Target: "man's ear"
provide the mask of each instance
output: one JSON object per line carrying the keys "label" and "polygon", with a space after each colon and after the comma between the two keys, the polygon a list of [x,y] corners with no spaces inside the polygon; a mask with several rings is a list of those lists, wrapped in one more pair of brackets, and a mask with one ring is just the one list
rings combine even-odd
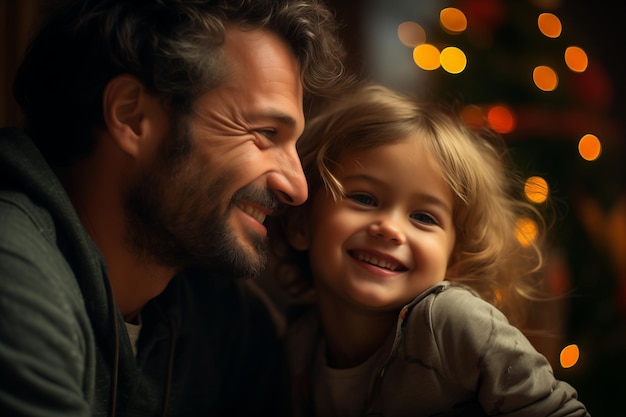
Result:
{"label": "man's ear", "polygon": [[290,208],[286,217],[286,233],[288,242],[294,249],[302,251],[309,249],[310,240],[309,223],[309,208],[307,204],[291,208]]}
{"label": "man's ear", "polygon": [[127,74],[123,74],[111,79],[106,86],[103,95],[103,115],[107,130],[121,149],[132,156],[138,156],[142,139],[146,132],[145,122],[146,114],[150,108],[150,99],[142,83],[135,77]]}

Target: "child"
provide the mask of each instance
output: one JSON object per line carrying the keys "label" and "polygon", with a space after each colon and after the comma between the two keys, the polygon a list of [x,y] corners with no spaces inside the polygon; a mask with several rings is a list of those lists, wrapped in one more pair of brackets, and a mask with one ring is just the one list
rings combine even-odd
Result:
{"label": "child", "polygon": [[[530,297],[535,273],[543,262],[537,241],[522,245],[515,236],[515,221],[522,215],[538,217],[531,205],[512,197],[511,180],[495,142],[472,133],[456,118],[432,106],[426,107],[381,86],[364,86],[309,123],[298,145],[310,186],[309,201],[303,206],[289,209],[282,224],[284,241],[274,241],[279,257],[277,275],[289,292],[301,296],[314,287],[316,308],[302,314],[289,328],[287,341],[293,416],[432,416],[589,416],[573,387],[556,379],[548,362],[496,307],[513,314],[518,296]],[[288,246],[299,251],[299,257],[284,251]]]}

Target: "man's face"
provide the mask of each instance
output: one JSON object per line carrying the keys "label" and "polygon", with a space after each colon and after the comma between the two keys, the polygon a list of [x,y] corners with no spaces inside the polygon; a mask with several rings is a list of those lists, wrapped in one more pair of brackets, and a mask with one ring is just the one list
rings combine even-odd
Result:
{"label": "man's face", "polygon": [[281,203],[295,205],[303,203],[307,197],[307,186],[295,146],[303,128],[302,91],[298,63],[286,44],[271,32],[256,29],[244,31],[232,25],[227,31],[223,47],[227,68],[226,81],[202,96],[194,104],[194,112],[174,126],[175,137],[165,137],[157,158],[128,192],[127,207],[130,219],[129,234],[132,243],[143,253],[170,267],[178,269],[188,267],[207,267],[236,275],[256,275],[265,264],[266,229],[263,222]]}

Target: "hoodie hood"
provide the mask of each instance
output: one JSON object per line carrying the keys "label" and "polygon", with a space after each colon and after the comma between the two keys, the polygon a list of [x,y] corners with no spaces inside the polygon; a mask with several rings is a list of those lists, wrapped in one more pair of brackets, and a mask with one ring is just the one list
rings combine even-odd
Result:
{"label": "hoodie hood", "polygon": [[[91,323],[96,343],[100,349],[112,377],[111,386],[115,387],[119,355],[118,323],[120,320],[108,281],[104,257],[82,225],[68,195],[57,177],[34,144],[26,134],[17,129],[1,129],[0,134],[0,189],[7,190],[25,196],[39,209],[31,213],[35,221],[56,245],[73,271],[82,294],[86,310]],[[115,403],[115,390],[107,390],[105,395],[96,393],[96,401],[107,402],[110,406]],[[102,385],[107,386],[106,381],[96,381],[96,391],[102,391]]]}
{"label": "hoodie hood", "polygon": [[77,280],[86,301],[86,308],[95,325],[100,324],[102,328],[96,329],[96,334],[103,330],[110,331],[109,323],[108,286],[106,275],[106,267],[103,256],[82,225],[65,190],[33,142],[22,131],[15,129],[2,129],[0,136],[0,186],[25,195],[52,216],[57,243],[77,277],[89,277],[89,279]]}

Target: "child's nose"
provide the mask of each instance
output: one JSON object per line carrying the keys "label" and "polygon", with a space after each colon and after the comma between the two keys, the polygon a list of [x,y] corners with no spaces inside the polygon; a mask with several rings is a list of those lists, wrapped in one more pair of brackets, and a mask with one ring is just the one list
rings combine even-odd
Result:
{"label": "child's nose", "polygon": [[390,218],[384,218],[386,219],[381,219],[373,223],[369,226],[369,232],[372,237],[384,239],[388,241],[393,242],[399,245],[406,243],[406,237],[404,232],[401,226],[397,222]]}

